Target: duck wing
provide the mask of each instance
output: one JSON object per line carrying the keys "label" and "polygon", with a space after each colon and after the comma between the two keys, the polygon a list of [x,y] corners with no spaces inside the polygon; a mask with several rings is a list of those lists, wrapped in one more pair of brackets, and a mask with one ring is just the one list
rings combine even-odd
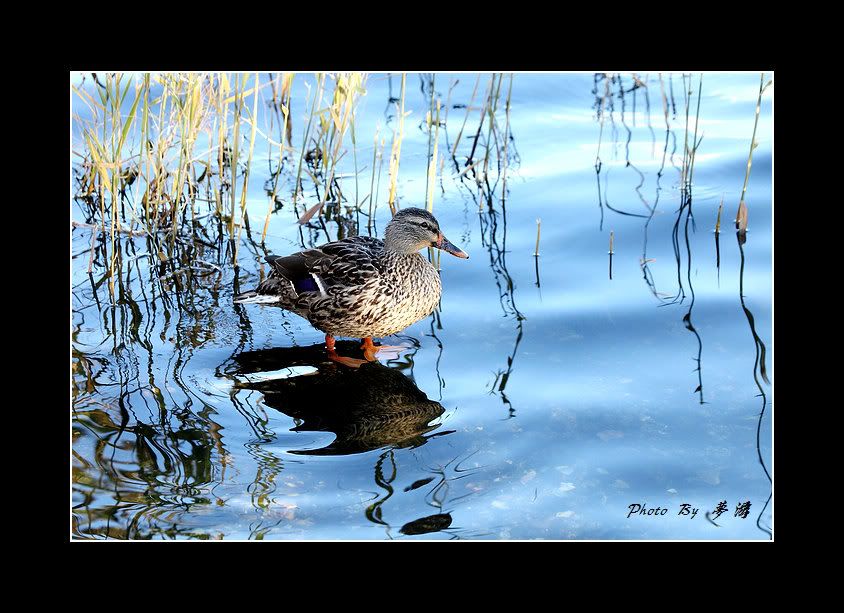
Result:
{"label": "duck wing", "polygon": [[286,256],[267,256],[266,260],[272,267],[270,275],[258,288],[258,294],[270,294],[280,296],[282,302],[290,302],[291,306],[304,307],[312,300],[334,294],[333,288],[357,287],[378,273],[377,261],[383,250],[383,241],[369,237],[352,237]]}

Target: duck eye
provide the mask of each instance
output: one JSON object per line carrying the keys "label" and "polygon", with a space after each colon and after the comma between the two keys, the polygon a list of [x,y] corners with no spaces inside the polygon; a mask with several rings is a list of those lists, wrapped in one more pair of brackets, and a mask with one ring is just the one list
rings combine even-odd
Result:
{"label": "duck eye", "polygon": [[426,222],[412,222],[416,225],[420,226],[425,229],[432,233],[437,234],[438,230],[430,224]]}

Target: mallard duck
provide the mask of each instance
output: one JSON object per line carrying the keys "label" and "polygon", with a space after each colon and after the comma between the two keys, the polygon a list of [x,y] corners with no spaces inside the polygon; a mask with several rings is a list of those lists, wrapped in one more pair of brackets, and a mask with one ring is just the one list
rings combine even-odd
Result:
{"label": "mallard duck", "polygon": [[467,254],[446,239],[433,214],[418,208],[406,208],[397,212],[385,229],[384,240],[365,236],[351,237],[287,256],[267,256],[266,260],[271,266],[270,274],[256,289],[236,296],[235,303],[256,302],[275,305],[300,315],[324,333],[329,356],[335,358],[335,336],[363,338],[364,356],[371,361],[376,351],[372,338],[392,335],[428,316],[439,302],[441,295],[441,283],[438,271],[418,253],[424,247],[435,247],[460,258],[469,258]]}

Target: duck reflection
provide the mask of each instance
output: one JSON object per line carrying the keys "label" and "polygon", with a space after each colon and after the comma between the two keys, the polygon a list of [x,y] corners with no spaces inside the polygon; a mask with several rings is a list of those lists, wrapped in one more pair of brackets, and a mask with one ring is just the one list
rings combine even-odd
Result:
{"label": "duck reflection", "polygon": [[[313,450],[291,450],[290,453],[306,455],[343,455],[360,453],[389,446],[395,448],[414,448],[425,444],[433,435],[426,436],[441,424],[428,425],[431,421],[444,413],[443,405],[430,399],[403,373],[377,362],[369,362],[356,369],[350,369],[326,360],[324,348],[320,343],[309,347],[276,348],[265,350],[243,352],[233,357],[235,367],[227,372],[236,379],[238,387],[260,391],[264,396],[265,404],[295,419],[298,424],[291,431],[332,432],[338,437],[328,446]],[[345,355],[354,355],[361,351],[358,343],[351,341],[337,341],[337,349]]]}
{"label": "duck reflection", "polygon": [[450,513],[441,513],[421,518],[410,522],[401,527],[400,532],[405,535],[419,535],[442,531],[450,527],[453,521]]}

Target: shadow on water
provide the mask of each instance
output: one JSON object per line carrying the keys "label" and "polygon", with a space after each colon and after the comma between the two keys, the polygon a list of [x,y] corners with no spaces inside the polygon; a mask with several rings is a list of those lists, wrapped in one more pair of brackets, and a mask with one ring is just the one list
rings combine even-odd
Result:
{"label": "shadow on water", "polygon": [[[336,364],[327,359],[324,345],[313,345],[308,347],[285,347],[239,353],[232,358],[233,367],[225,369],[225,373],[236,380],[236,388],[257,390],[263,394],[264,404],[293,418],[297,424],[293,432],[331,432],[337,437],[330,445],[319,449],[291,450],[292,455],[345,455],[361,453],[389,446],[393,448],[414,448],[425,444],[431,436],[441,436],[449,431],[427,436],[441,424],[428,425],[431,421],[443,414],[444,408],[438,402],[430,400],[412,381],[399,370],[373,361],[355,369]],[[337,351],[344,356],[363,355],[358,343],[350,341],[337,341]]]}
{"label": "shadow on water", "polygon": [[[387,536],[392,539],[392,525],[385,519],[384,506],[397,492],[395,485],[398,475],[396,450],[416,450],[433,438],[453,434],[453,430],[437,431],[442,423],[431,423],[446,411],[440,403],[429,399],[401,370],[372,361],[354,369],[328,361],[322,344],[306,347],[285,347],[237,353],[223,368],[225,375],[233,379],[237,389],[255,390],[262,394],[264,404],[293,418],[295,425],[291,432],[331,432],[337,437],[329,445],[315,449],[289,450],[291,454],[313,456],[351,455],[380,450],[372,470],[374,482],[380,493],[376,493],[363,512],[368,521],[385,527]],[[455,540],[465,533],[459,528],[453,528],[452,508],[445,508],[474,493],[450,497],[451,483],[479,471],[478,467],[464,468],[461,463],[469,457],[426,469],[431,476],[417,480],[402,490],[406,494],[430,486],[424,501],[438,512],[405,523],[398,532],[406,537],[443,532]],[[352,357],[361,352],[358,342],[337,341],[337,351],[343,355]]]}

